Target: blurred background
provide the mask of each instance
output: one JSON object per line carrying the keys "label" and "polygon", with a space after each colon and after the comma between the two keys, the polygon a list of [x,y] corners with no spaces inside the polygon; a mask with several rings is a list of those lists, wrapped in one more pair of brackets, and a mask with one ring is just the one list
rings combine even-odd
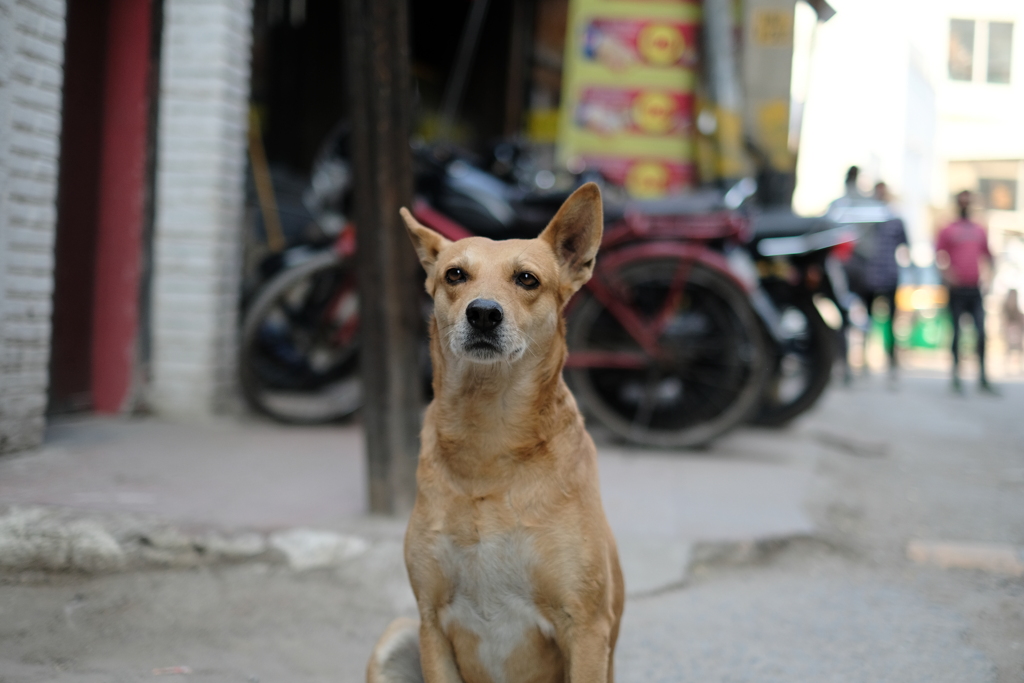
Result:
{"label": "blurred background", "polygon": [[[45,415],[81,411],[206,416],[236,405],[240,314],[279,263],[267,264],[267,255],[295,245],[321,245],[335,236],[352,216],[350,168],[339,178],[321,163],[349,116],[342,5],[329,0],[257,0],[253,3],[61,2],[5,6],[2,97],[4,116],[4,398],[0,443],[8,451],[40,443]],[[418,145],[455,144],[484,169],[536,191],[571,187],[585,169],[640,199],[686,193],[760,175],[760,205],[791,205],[800,216],[821,216],[843,192],[846,168],[860,166],[857,189],[867,197],[876,182],[886,182],[892,209],[905,223],[910,248],[901,279],[899,346],[916,350],[943,349],[950,336],[934,261],[935,234],[955,216],[953,195],[970,189],[996,259],[986,299],[990,345],[1003,345],[999,311],[1009,290],[1022,287],[1024,217],[1020,203],[1024,133],[1018,124],[1024,101],[1015,3],[833,2],[723,3],[721,29],[710,30],[698,2],[601,6],[557,0],[496,0],[486,3],[409,4],[412,131]],[[924,355],[922,361],[939,367],[946,361]]]}
{"label": "blurred background", "polygon": [[[411,500],[416,432],[431,387],[420,274],[396,216],[400,205],[446,237],[533,238],[575,187],[598,181],[605,199],[605,238],[595,278],[566,309],[570,353],[565,374],[599,446],[604,498],[631,586],[620,679],[637,680],[1019,681],[1024,675],[1024,449],[1021,291],[1024,287],[1024,2],[1009,0],[0,0],[0,681],[83,681],[179,674],[225,680],[360,680],[363,658],[391,614],[414,611],[401,564],[402,521]],[[981,227],[991,257],[964,257],[981,270],[977,284],[954,281],[938,234],[961,217]],[[950,291],[968,285],[980,306],[950,311]],[[956,332],[961,360],[955,382],[950,348]]]}

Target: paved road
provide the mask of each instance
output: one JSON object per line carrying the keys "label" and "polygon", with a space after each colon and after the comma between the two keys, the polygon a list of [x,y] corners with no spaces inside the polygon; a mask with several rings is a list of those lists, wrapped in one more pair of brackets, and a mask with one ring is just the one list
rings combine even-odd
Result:
{"label": "paved road", "polygon": [[[1018,683],[1024,679],[1024,578],[916,565],[905,559],[905,545],[910,539],[976,541],[1024,546],[1024,384],[1006,384],[1004,398],[952,397],[939,379],[906,379],[895,393],[871,380],[830,394],[819,409],[784,433],[745,430],[698,454],[649,454],[611,446],[602,449],[603,479],[609,511],[620,535],[634,539],[634,557],[658,550],[658,542],[746,538],[748,533],[790,539],[697,558],[685,583],[630,598],[617,659],[619,681],[784,682],[936,681]],[[9,574],[0,579],[0,682],[11,683],[151,680],[156,667],[189,666],[194,681],[359,681],[370,646],[389,618],[412,609],[400,562],[398,535],[384,533],[368,552],[341,566],[305,572],[262,563],[116,574],[92,578],[32,573]],[[0,461],[0,501],[11,502],[12,463]],[[274,503],[295,516],[289,523],[313,524],[321,512]],[[19,460],[21,482],[42,486],[30,458]],[[241,492],[233,505],[235,524],[250,524]],[[99,477],[82,490],[121,491]],[[344,528],[344,509],[324,518]],[[85,503],[110,509],[112,498]],[[136,480],[117,485],[139,487],[147,482]],[[275,476],[288,477],[287,468],[273,469]],[[178,501],[183,519],[189,507]]]}

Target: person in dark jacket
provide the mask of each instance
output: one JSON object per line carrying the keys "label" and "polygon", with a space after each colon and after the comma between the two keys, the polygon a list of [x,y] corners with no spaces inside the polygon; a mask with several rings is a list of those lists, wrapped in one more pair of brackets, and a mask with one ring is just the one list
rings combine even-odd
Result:
{"label": "person in dark jacket", "polygon": [[[885,340],[889,363],[890,377],[895,378],[898,366],[893,325],[896,314],[896,295],[899,278],[899,267],[897,259],[898,247],[907,245],[907,240],[904,221],[892,213],[888,219],[875,225],[869,236],[865,237],[867,249],[864,271],[863,288],[857,292],[870,313],[876,300],[882,298],[888,310],[885,326]],[[887,206],[890,198],[885,182],[878,182],[874,189],[874,199]]]}

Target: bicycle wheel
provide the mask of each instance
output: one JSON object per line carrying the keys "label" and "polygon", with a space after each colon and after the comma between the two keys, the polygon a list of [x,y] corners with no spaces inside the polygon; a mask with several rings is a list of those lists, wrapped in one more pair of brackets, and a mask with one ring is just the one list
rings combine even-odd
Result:
{"label": "bicycle wheel", "polygon": [[[765,339],[746,294],[725,275],[699,262],[691,263],[680,295],[670,299],[680,263],[675,258],[629,264],[617,274],[617,291],[634,312],[646,321],[665,315],[656,358],[647,357],[645,368],[568,366],[565,373],[583,408],[621,438],[643,445],[658,447],[691,447],[705,444],[748,417],[760,397],[767,371]],[[585,289],[568,319],[569,352],[593,357],[628,354],[635,358],[646,354],[616,316]]]}
{"label": "bicycle wheel", "polygon": [[796,292],[776,289],[769,294],[780,310],[780,326],[783,337],[777,345],[773,369],[766,384],[759,408],[751,421],[762,426],[781,427],[814,405],[830,382],[836,354],[836,342],[835,333],[822,318],[810,296]]}
{"label": "bicycle wheel", "polygon": [[281,422],[297,424],[318,424],[338,420],[354,413],[362,404],[358,351],[358,295],[354,268],[332,252],[322,254],[277,275],[263,287],[244,317],[239,363],[240,379],[244,396],[253,408]]}

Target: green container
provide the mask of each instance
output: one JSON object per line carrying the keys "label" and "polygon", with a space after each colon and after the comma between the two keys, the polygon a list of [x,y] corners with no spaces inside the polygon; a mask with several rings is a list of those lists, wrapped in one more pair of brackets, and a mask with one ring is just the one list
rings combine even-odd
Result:
{"label": "green container", "polygon": [[916,315],[909,341],[910,348],[929,349],[943,348],[949,345],[952,334],[952,325],[950,317],[947,311],[944,310],[928,317]]}
{"label": "green container", "polygon": [[[916,312],[912,314],[912,320],[907,333],[905,325],[903,334],[897,331],[896,336],[897,347],[915,349],[934,349],[945,348],[950,345],[952,336],[952,324],[948,311],[942,310],[931,314]],[[887,343],[889,331],[885,323],[885,317],[872,317],[872,336],[876,335],[882,340],[883,345]],[[967,352],[973,350],[975,340],[972,328],[965,328],[961,337],[962,348]]]}

